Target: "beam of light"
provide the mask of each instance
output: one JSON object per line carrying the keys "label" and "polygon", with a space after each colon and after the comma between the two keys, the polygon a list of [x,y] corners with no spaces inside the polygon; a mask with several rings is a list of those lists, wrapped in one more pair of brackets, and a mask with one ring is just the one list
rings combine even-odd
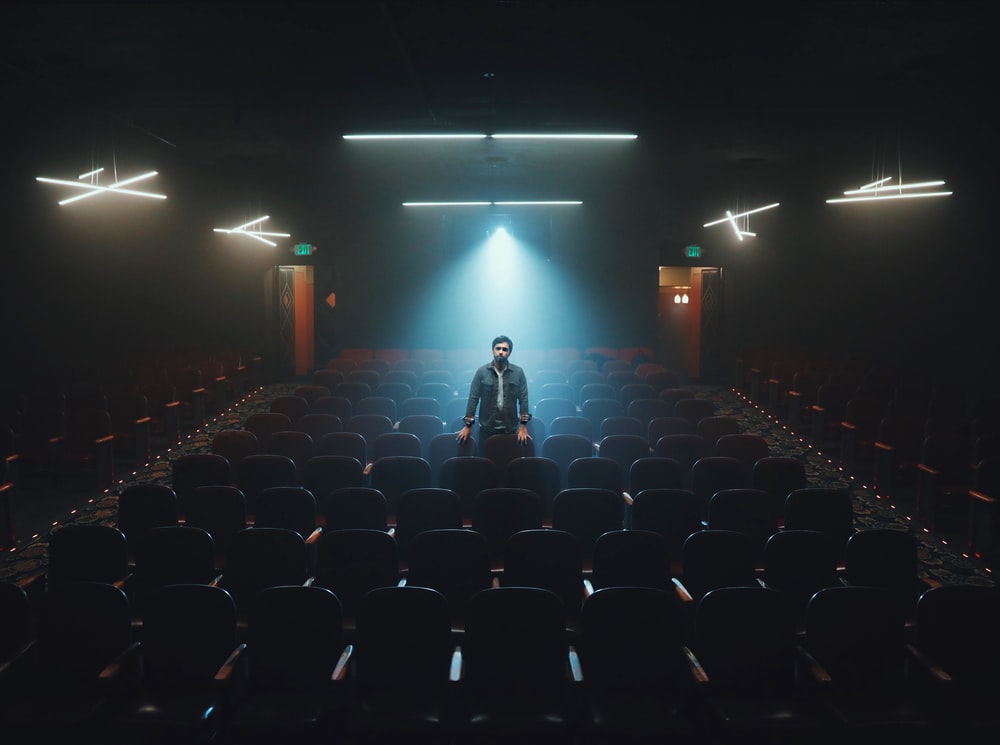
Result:
{"label": "beam of light", "polygon": [[[58,204],[63,205],[108,192],[146,198],[159,199],[167,199],[165,195],[122,188],[127,185],[150,178],[157,175],[157,171],[152,171],[104,186],[94,183],[86,183],[79,180],[74,181],[44,177],[35,177],[40,182],[73,187],[86,190],[84,193],[62,200]],[[77,177],[81,179],[99,174],[104,169],[97,169]]]}
{"label": "beam of light", "polygon": [[263,236],[274,237],[290,237],[290,234],[279,232],[268,232],[262,231],[259,227],[247,230],[252,226],[258,225],[264,221],[268,220],[270,216],[263,216],[250,221],[241,225],[231,228],[213,228],[214,232],[244,235],[258,241],[274,247],[278,244],[267,239]]}
{"label": "beam of light", "polygon": [[527,200],[523,201],[430,201],[426,202],[420,201],[410,201],[401,203],[405,207],[453,207],[476,206],[569,206],[582,205],[582,200]]}
{"label": "beam of light", "polygon": [[[408,312],[401,314],[395,332],[400,339],[423,338],[446,348],[469,348],[482,351],[484,363],[490,359],[489,341],[499,333],[510,335],[514,342],[512,363],[530,365],[528,351],[574,345],[578,339],[588,339],[616,313],[601,306],[603,299],[590,297],[579,282],[574,267],[562,265],[550,252],[550,224],[531,213],[523,226],[515,215],[504,230],[487,231],[487,227],[500,228],[499,220],[488,219],[485,214],[453,212],[444,224],[448,226],[442,237],[446,260],[440,265],[414,267],[424,273],[418,282],[413,278],[397,291]],[[466,397],[476,364],[470,364],[456,383],[462,397]],[[471,298],[488,308],[495,304],[502,312],[462,312]],[[530,302],[511,301],[514,296],[520,299],[530,298]],[[540,391],[533,390],[532,405]]]}
{"label": "beam of light", "polygon": [[825,203],[838,203],[903,199],[946,196],[951,195],[952,191],[926,191],[922,192],[906,191],[941,186],[946,183],[942,180],[936,180],[906,184],[900,183],[893,185],[886,184],[893,178],[890,176],[854,189],[843,191],[844,197],[827,199]]}
{"label": "beam of light", "polygon": [[104,171],[103,166],[78,176],[78,179],[82,179],[90,177],[98,174]]}
{"label": "beam of light", "polygon": [[763,211],[778,207],[780,203],[773,203],[768,205],[738,213],[734,215],[730,215],[730,213],[727,209],[726,217],[704,224],[703,227],[708,227],[727,222],[731,219],[739,218]]}

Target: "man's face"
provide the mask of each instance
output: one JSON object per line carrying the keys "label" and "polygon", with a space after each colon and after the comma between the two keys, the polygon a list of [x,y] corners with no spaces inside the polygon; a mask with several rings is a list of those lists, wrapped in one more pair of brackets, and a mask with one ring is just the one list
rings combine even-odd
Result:
{"label": "man's face", "polygon": [[498,342],[493,348],[494,359],[497,364],[505,365],[510,353],[510,345],[506,342]]}

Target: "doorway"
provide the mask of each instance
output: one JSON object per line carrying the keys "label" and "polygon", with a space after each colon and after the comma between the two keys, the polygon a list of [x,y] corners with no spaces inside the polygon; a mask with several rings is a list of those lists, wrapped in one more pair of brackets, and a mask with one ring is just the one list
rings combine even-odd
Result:
{"label": "doorway", "polygon": [[716,378],[721,369],[720,353],[721,339],[721,267],[660,266],[659,273],[657,358],[666,366],[681,373],[686,379],[694,381]]}
{"label": "doorway", "polygon": [[273,345],[273,358],[277,361],[272,371],[277,379],[301,378],[309,374],[315,367],[315,346],[314,267],[310,265],[282,265],[271,268],[265,281],[265,291],[267,302],[271,309],[268,315],[273,325],[269,335]]}

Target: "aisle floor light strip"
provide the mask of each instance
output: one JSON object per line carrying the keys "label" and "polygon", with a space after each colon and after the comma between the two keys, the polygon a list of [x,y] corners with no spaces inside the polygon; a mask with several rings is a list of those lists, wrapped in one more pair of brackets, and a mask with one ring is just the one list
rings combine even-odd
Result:
{"label": "aisle floor light strip", "polygon": [[837,203],[907,199],[946,196],[951,195],[952,191],[914,191],[918,189],[926,189],[941,186],[946,183],[941,180],[936,180],[906,184],[900,183],[893,185],[887,185],[893,177],[886,177],[854,189],[844,191],[844,197],[827,199],[825,203]]}
{"label": "aisle floor light strip", "polygon": [[[109,192],[130,196],[155,199],[167,199],[166,195],[129,189],[123,187],[157,176],[158,171],[151,171],[120,181],[105,186],[98,183],[99,175],[104,169],[98,168],[80,175],[76,181],[43,177],[36,177],[37,181],[76,188],[86,190],[82,193],[57,202],[61,206]],[[89,182],[82,180],[90,178]]]}
{"label": "aisle floor light strip", "polygon": [[744,236],[755,237],[756,233],[741,229],[739,227],[736,220],[740,218],[747,218],[749,215],[778,207],[780,203],[773,203],[771,204],[734,214],[730,210],[726,210],[726,216],[724,217],[704,224],[703,227],[709,227],[724,223],[728,223],[733,229],[738,239],[742,241]]}
{"label": "aisle floor light strip", "polygon": [[269,216],[263,216],[233,228],[213,228],[214,232],[218,232],[230,234],[245,235],[249,237],[273,247],[277,245],[275,242],[271,241],[264,237],[290,237],[290,234],[281,232],[265,232],[260,229],[260,223],[269,219]]}

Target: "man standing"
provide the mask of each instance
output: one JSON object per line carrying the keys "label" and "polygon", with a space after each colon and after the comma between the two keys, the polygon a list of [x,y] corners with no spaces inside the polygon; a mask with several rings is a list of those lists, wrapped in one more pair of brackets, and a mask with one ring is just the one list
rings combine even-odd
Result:
{"label": "man standing", "polygon": [[523,444],[528,442],[527,423],[532,416],[529,410],[527,379],[522,368],[508,362],[512,349],[512,343],[509,337],[501,335],[495,338],[492,343],[493,362],[479,367],[471,382],[463,429],[458,433],[458,440],[463,441],[469,437],[478,407],[480,425],[479,442],[484,443],[491,435],[516,433],[518,441]]}

